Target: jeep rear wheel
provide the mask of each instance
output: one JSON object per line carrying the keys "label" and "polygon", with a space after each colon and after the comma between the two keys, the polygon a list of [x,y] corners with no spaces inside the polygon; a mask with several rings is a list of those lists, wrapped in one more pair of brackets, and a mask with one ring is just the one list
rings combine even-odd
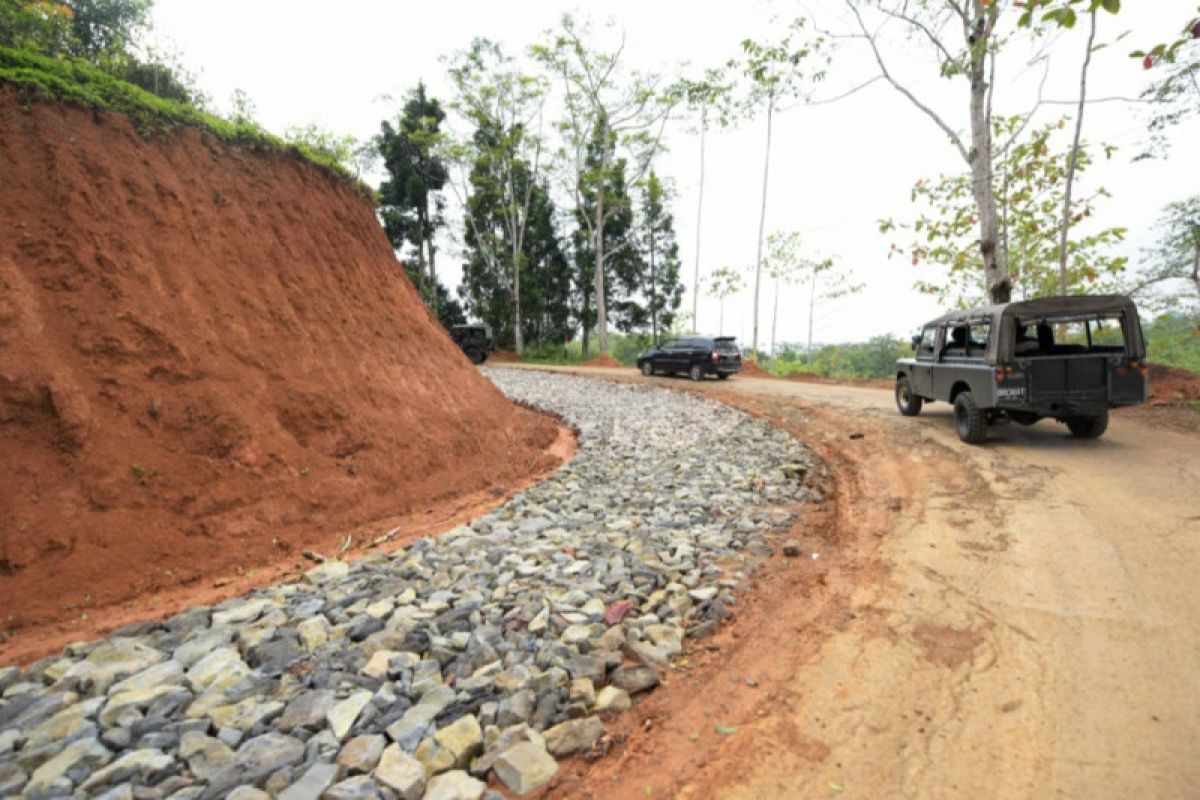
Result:
{"label": "jeep rear wheel", "polygon": [[905,375],[897,378],[895,386],[895,399],[898,409],[902,415],[911,417],[919,414],[923,404],[923,398],[913,393],[909,380]]}
{"label": "jeep rear wheel", "polygon": [[1070,418],[1065,420],[1071,435],[1077,438],[1094,439],[1101,437],[1107,429],[1109,416],[1107,410],[1101,414],[1091,416]]}
{"label": "jeep rear wheel", "polygon": [[986,437],[986,418],[984,413],[977,405],[970,391],[963,391],[954,399],[954,415],[956,431],[960,439],[965,443],[976,444],[983,442]]}
{"label": "jeep rear wheel", "polygon": [[688,373],[691,380],[694,381],[700,381],[703,377],[703,371],[701,366],[697,364],[693,364],[690,368]]}
{"label": "jeep rear wheel", "polygon": [[640,368],[642,375],[647,376],[652,376],[654,373],[652,363],[648,360],[642,363]]}

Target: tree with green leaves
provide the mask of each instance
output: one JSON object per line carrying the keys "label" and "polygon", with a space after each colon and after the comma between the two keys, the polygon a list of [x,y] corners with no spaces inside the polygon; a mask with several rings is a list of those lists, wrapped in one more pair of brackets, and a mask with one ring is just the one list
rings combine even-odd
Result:
{"label": "tree with green leaves", "polygon": [[655,344],[659,342],[662,331],[673,328],[684,288],[679,276],[681,268],[672,215],[666,206],[671,194],[653,169],[643,184],[639,218],[636,224],[636,258],[630,260],[635,269],[627,273],[617,271],[616,276],[621,285],[627,306],[625,330],[648,329]]}
{"label": "tree with green leaves", "polygon": [[851,274],[840,269],[832,258],[823,259],[801,259],[797,276],[799,282],[808,284],[809,295],[807,353],[810,360],[813,348],[815,323],[815,312],[818,302],[838,299],[860,291],[863,285],[854,283]]}
{"label": "tree with green leaves", "polygon": [[748,39],[742,42],[743,58],[740,69],[750,86],[746,104],[747,112],[754,114],[761,110],[765,114],[766,132],[760,214],[757,238],[753,293],[752,354],[757,354],[760,291],[772,137],[773,120],[781,102],[804,97],[811,86],[825,77],[824,42],[823,38],[800,38],[806,22],[799,18],[792,23],[786,36],[777,42],[761,43]]}
{"label": "tree with green leaves", "polygon": [[[606,327],[609,309],[616,328],[628,332],[640,323],[638,305],[630,302],[626,293],[636,286],[639,272],[634,227],[633,205],[628,193],[625,159],[615,153],[613,134],[597,123],[587,150],[576,190],[574,252],[579,305],[577,315],[581,323],[583,352],[585,357],[590,353],[590,330],[600,329],[601,311],[604,310]],[[602,224],[595,228],[589,224],[600,217]],[[596,269],[603,271],[597,278]],[[599,354],[608,355],[602,348]]]}
{"label": "tree with green leaves", "polygon": [[[998,227],[997,238],[1017,297],[1027,299],[1058,294],[1060,280],[1057,237],[1066,182],[1067,152],[1055,149],[1054,137],[1066,128],[1065,118],[1025,133],[995,166]],[[900,225],[888,219],[880,222],[883,233],[902,227],[911,230],[915,240],[906,249],[892,243],[889,256],[906,253],[914,266],[927,262],[946,269],[945,279],[921,279],[916,288],[936,296],[944,303],[973,306],[987,297],[988,285],[977,243],[977,206],[968,173],[918,181],[912,192],[912,202],[924,207],[915,222]],[[1113,227],[1094,231],[1068,242],[1067,283],[1069,292],[1083,292],[1112,284],[1128,260],[1116,253],[1116,247],[1125,237],[1125,228]],[[1071,224],[1076,224],[1094,217],[1096,206],[1109,194],[1101,187],[1089,194],[1071,198]],[[1020,116],[994,119],[994,136],[1007,137],[1025,127]],[[1083,176],[1093,163],[1093,156],[1087,145],[1080,145],[1076,160],[1076,172]],[[1105,147],[1103,153],[1108,158],[1115,148]]]}
{"label": "tree with green leaves", "polygon": [[1165,132],[1200,115],[1200,41],[1193,41],[1179,53],[1172,51],[1170,59],[1163,58],[1150,64],[1151,68],[1160,69],[1159,74],[1141,94],[1141,99],[1148,103],[1151,113],[1148,123],[1150,138],[1146,149],[1138,158],[1164,158],[1170,150]]}
{"label": "tree with green leaves", "polygon": [[1032,25],[1035,14],[1041,9],[1043,23],[1053,23],[1062,28],[1073,28],[1078,18],[1077,10],[1087,15],[1089,26],[1080,73],[1080,89],[1076,112],[1073,144],[1067,155],[1067,165],[1059,235],[1058,261],[1059,269],[1059,294],[1065,296],[1069,291],[1068,268],[1068,240],[1072,219],[1072,194],[1087,99],[1088,74],[1095,46],[1098,12],[1102,9],[1112,15],[1120,11],[1120,0],[1028,0],[1018,24],[1027,27]]}
{"label": "tree with green leaves", "polygon": [[781,287],[795,283],[800,280],[808,262],[802,255],[802,238],[799,231],[771,233],[767,239],[767,251],[764,261],[764,268],[773,282],[773,295],[770,354],[773,358],[776,353],[776,339],[779,299]]}
{"label": "tree with green leaves", "polygon": [[691,323],[693,332],[697,332],[698,320],[698,304],[700,289],[701,242],[702,242],[706,155],[706,139],[709,128],[714,123],[721,127],[728,126],[731,116],[733,83],[724,69],[710,68],[698,79],[682,79],[677,88],[691,113],[695,115],[696,129],[699,139],[699,156],[695,243],[692,285],[691,289],[692,301]]}
{"label": "tree with green leaves", "polygon": [[[571,15],[564,15],[558,28],[547,32],[545,42],[532,46],[531,55],[560,80],[565,114],[559,127],[566,141],[559,159],[576,202],[576,220],[592,243],[584,252],[592,259],[591,272],[599,355],[609,355],[606,275],[608,259],[624,255],[607,250],[605,229],[615,215],[626,213],[628,209],[609,202],[609,193],[597,189],[613,180],[613,165],[621,158],[625,183],[637,184],[646,176],[654,158],[663,149],[663,135],[670,111],[679,96],[664,90],[662,76],[626,70],[624,62],[624,34],[614,45],[595,47],[588,41],[595,36],[589,25],[577,23]],[[593,198],[585,213],[581,213],[589,187]]]}
{"label": "tree with green leaves", "polygon": [[[999,218],[996,205],[993,162],[995,154],[1006,152],[1012,141],[996,146],[993,140],[992,110],[997,55],[1007,37],[999,29],[1005,2],[973,0],[844,0],[855,22],[856,32],[850,35],[867,43],[878,67],[880,76],[935,124],[971,170],[970,184],[979,231],[977,244],[991,302],[1001,303],[1009,301],[1013,288],[1003,248],[999,246]],[[966,85],[968,136],[964,137],[955,126],[895,77],[884,56],[883,41],[889,26],[899,26],[907,40],[920,43],[936,58],[941,76]]]}
{"label": "tree with green leaves", "polygon": [[439,298],[434,234],[444,224],[442,191],[448,181],[448,172],[439,149],[442,137],[441,127],[445,114],[438,100],[428,96],[423,82],[410,93],[394,128],[388,120],[382,123],[378,147],[388,179],[382,182],[379,191],[379,211],[388,237],[394,249],[402,253],[411,246],[416,267],[406,266],[424,299],[437,315]]}
{"label": "tree with green leaves", "polygon": [[1163,210],[1156,225],[1159,232],[1158,240],[1154,247],[1142,253],[1143,268],[1126,289],[1129,294],[1148,295],[1152,305],[1171,311],[1187,310],[1194,314],[1200,314],[1200,194],[1170,203]]}
{"label": "tree with green leaves", "polygon": [[723,323],[725,299],[740,293],[744,286],[744,277],[740,270],[726,266],[715,270],[708,276],[707,285],[708,293],[719,300],[719,318],[718,335],[724,335]]}
{"label": "tree with green leaves", "polygon": [[[502,174],[501,162],[489,156],[499,137],[490,122],[475,130],[476,139],[492,139],[478,143],[476,160],[466,187],[460,192],[466,199],[463,228],[465,263],[459,292],[469,311],[490,326],[499,345],[516,349],[518,341],[523,351],[528,340],[559,341],[569,330],[571,289],[570,268],[559,241],[548,185],[536,182],[523,167]],[[511,212],[502,199],[506,196],[524,197],[519,243],[520,251],[512,252],[513,230]],[[512,270],[513,263],[520,266],[519,281]]]}
{"label": "tree with green leaves", "polygon": [[[499,274],[502,268],[514,318],[509,328],[515,333],[514,347],[519,356],[524,350],[522,263],[535,193],[540,185],[544,144],[540,126],[547,87],[544,78],[526,73],[493,41],[477,38],[469,49],[452,57],[449,74],[457,92],[452,106],[477,132],[456,147],[452,162],[467,163],[472,166],[470,183],[452,183],[461,203],[472,205],[475,211],[467,215],[467,225],[484,218],[498,220],[498,229],[480,228],[470,233],[474,249]],[[480,195],[468,198],[468,192],[486,175],[491,181]],[[489,210],[479,208],[482,203],[492,204]]]}

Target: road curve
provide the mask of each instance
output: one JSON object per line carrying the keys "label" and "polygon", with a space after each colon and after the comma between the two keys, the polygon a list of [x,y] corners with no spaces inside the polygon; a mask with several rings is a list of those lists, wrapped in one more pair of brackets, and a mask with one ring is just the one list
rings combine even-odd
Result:
{"label": "road curve", "polygon": [[[577,794],[594,797],[645,795],[693,798],[820,797],[1195,797],[1200,780],[1200,474],[1200,436],[1158,428],[1140,419],[1116,414],[1103,440],[1074,441],[1055,423],[995,428],[986,446],[968,447],[955,438],[949,406],[935,403],[914,420],[897,415],[889,392],[874,389],[740,378],[720,383],[657,378],[653,382],[706,393],[765,416],[797,433],[822,454],[837,479],[839,551],[812,591],[776,592],[768,615],[748,607],[716,664],[698,676],[711,691],[670,693],[642,711],[655,736],[634,729],[617,767],[602,764],[580,771]],[[769,629],[772,617],[797,619],[794,637],[755,638],[757,626]],[[574,370],[605,378],[643,381],[630,370]],[[784,575],[778,586],[803,586],[803,576]]]}

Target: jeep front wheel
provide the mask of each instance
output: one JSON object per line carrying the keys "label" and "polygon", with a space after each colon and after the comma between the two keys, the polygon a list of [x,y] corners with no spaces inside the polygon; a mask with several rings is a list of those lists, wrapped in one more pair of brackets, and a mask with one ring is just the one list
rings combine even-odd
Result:
{"label": "jeep front wheel", "polygon": [[954,399],[954,417],[957,434],[962,441],[971,444],[982,443],[986,437],[986,418],[984,413],[977,405],[970,391],[963,391]]}
{"label": "jeep front wheel", "polygon": [[484,363],[485,357],[479,349],[475,348],[468,348],[465,352],[470,361],[474,364],[478,365]]}
{"label": "jeep front wheel", "polygon": [[913,393],[909,380],[906,376],[902,376],[897,379],[895,386],[895,399],[898,409],[902,415],[911,417],[919,415],[923,404],[923,398]]}
{"label": "jeep front wheel", "polygon": [[692,381],[700,381],[703,377],[703,371],[701,366],[697,364],[693,364],[689,370],[689,376]]}
{"label": "jeep front wheel", "polygon": [[1104,413],[1092,416],[1070,418],[1065,421],[1071,434],[1075,438],[1095,439],[1101,437],[1107,429],[1109,415],[1106,410]]}

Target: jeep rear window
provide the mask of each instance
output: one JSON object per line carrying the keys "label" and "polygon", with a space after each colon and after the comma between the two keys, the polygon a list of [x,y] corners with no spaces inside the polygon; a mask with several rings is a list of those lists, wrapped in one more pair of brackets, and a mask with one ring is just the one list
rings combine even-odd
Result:
{"label": "jeep rear window", "polygon": [[1022,319],[1017,321],[1014,354],[1020,357],[1059,356],[1093,354],[1125,354],[1124,317],[1119,313],[1086,317],[1055,317],[1036,319]]}

